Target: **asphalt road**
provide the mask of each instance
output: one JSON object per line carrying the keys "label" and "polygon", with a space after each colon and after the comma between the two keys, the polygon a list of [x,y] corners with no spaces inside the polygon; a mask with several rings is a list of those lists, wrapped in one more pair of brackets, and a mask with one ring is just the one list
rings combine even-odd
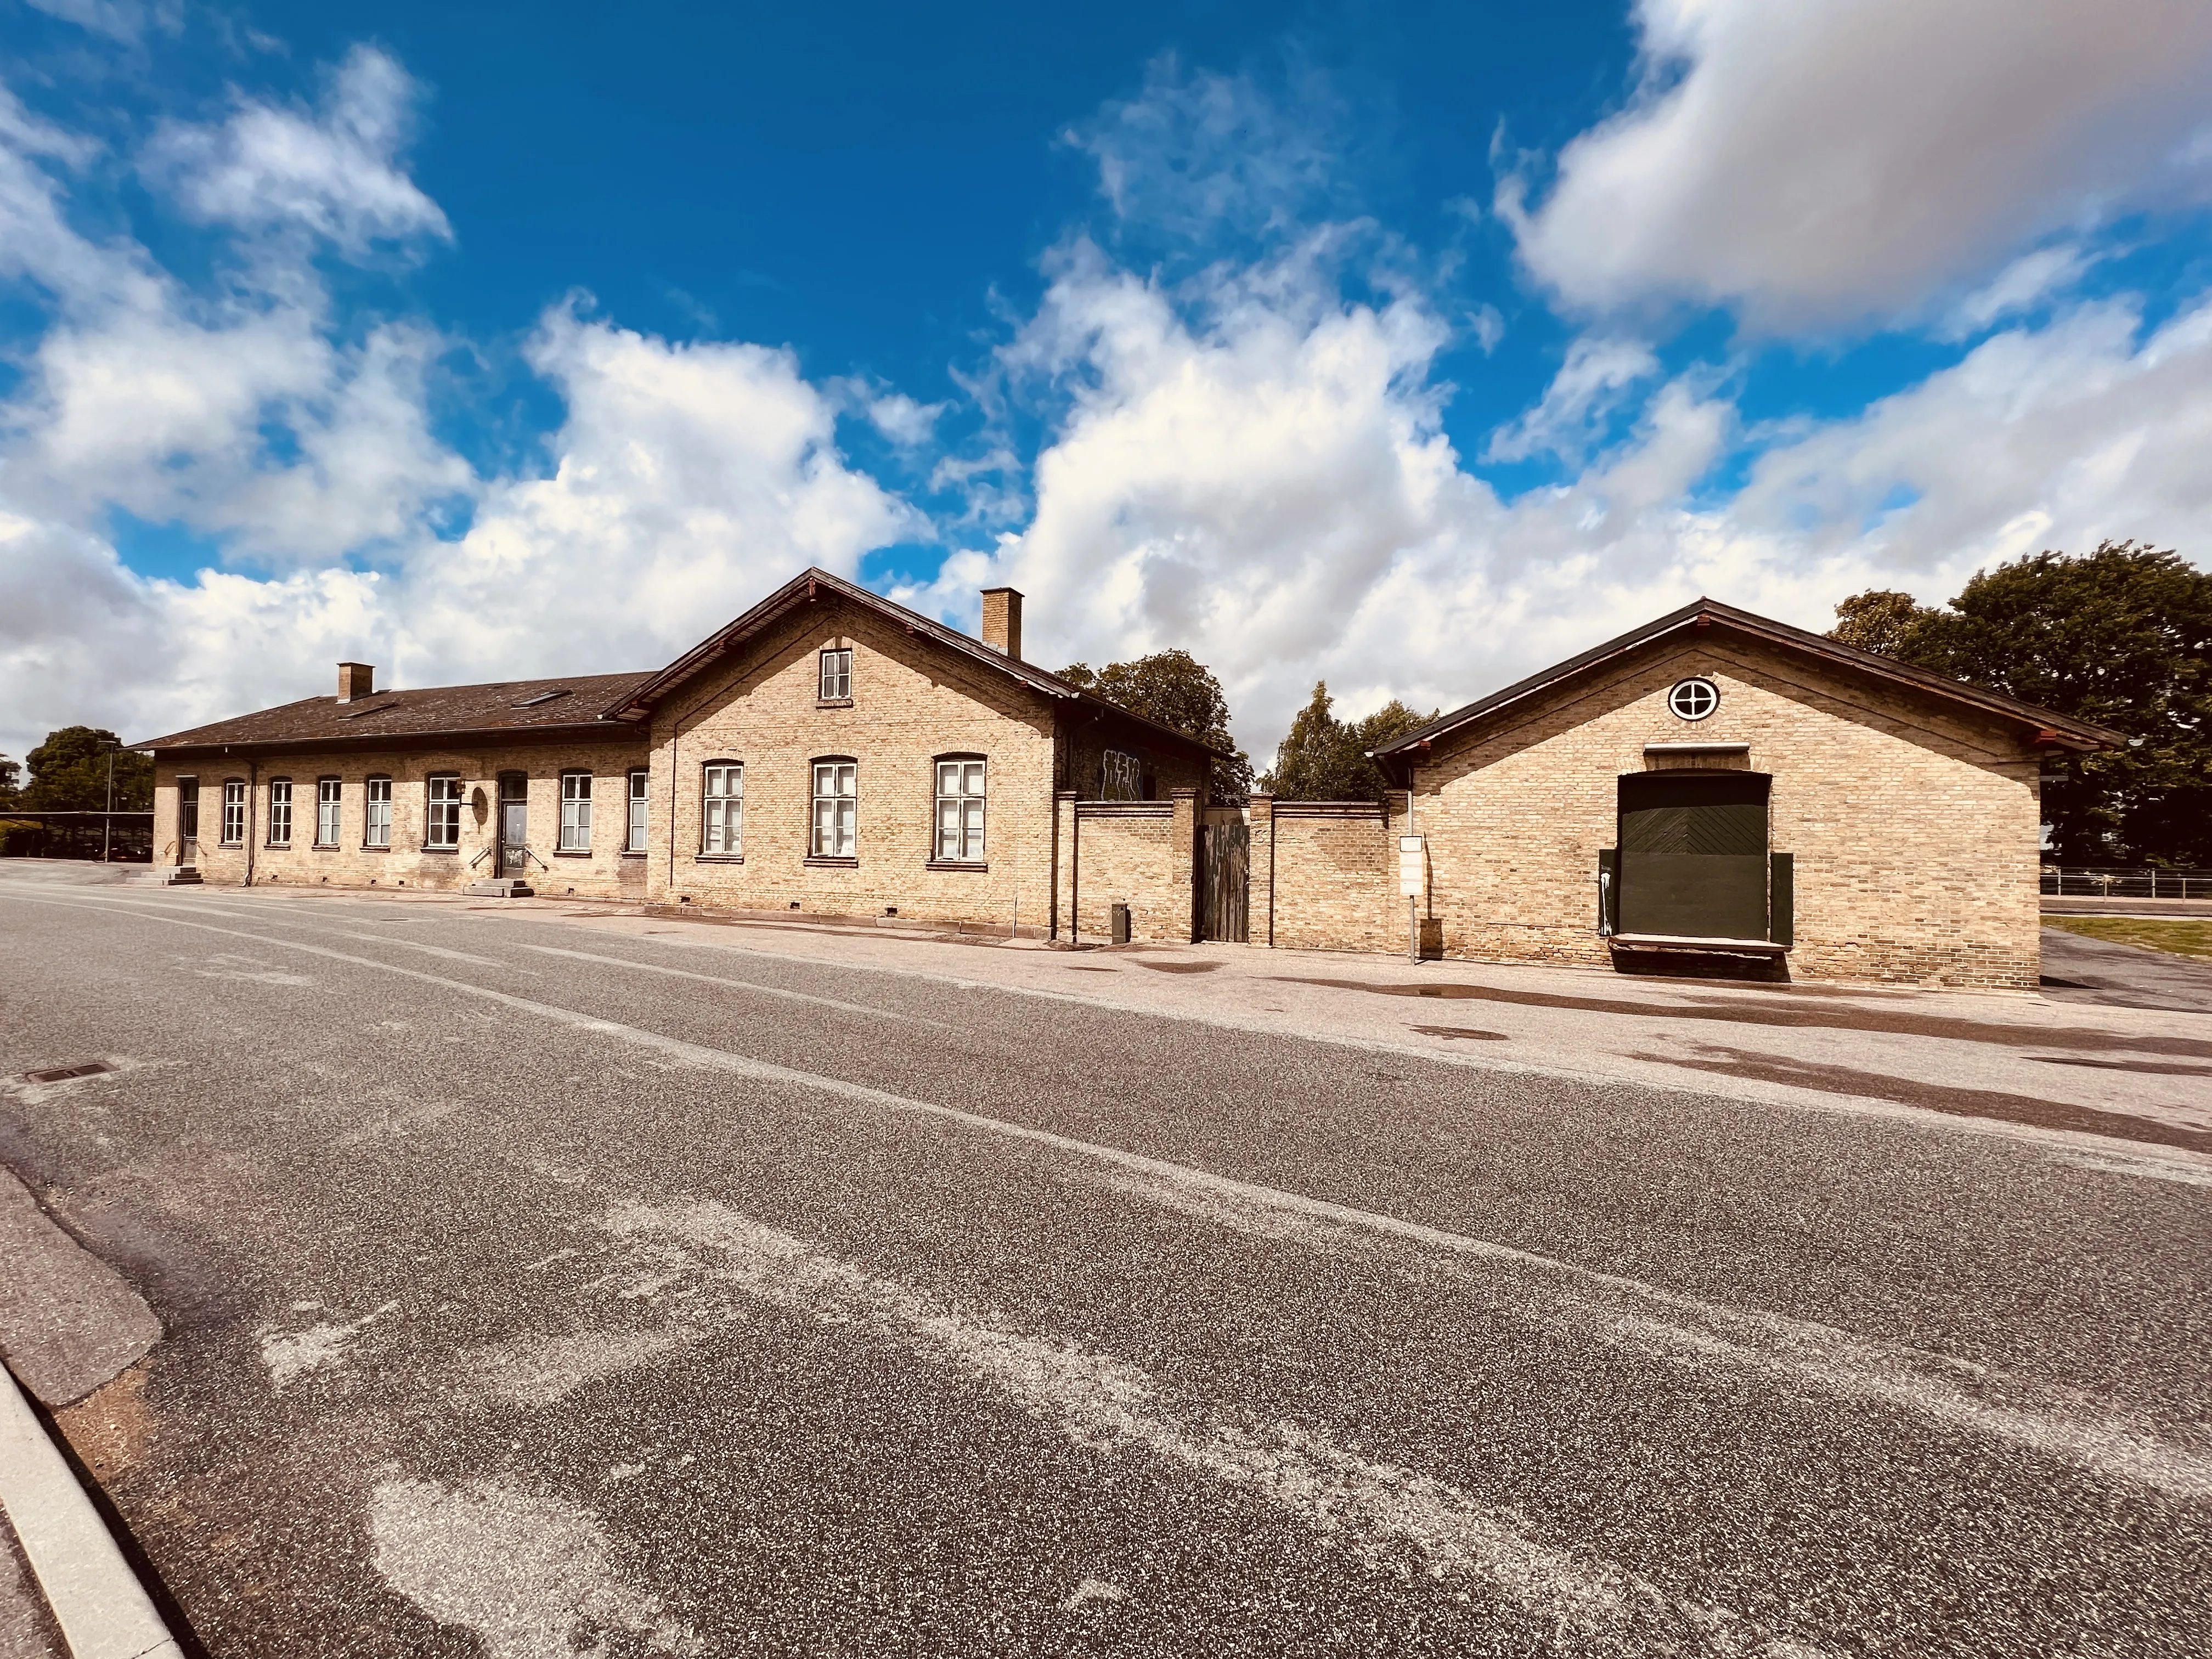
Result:
{"label": "asphalt road", "polygon": [[[2200,1655],[2212,1642],[2212,1307],[2206,1297],[2212,1182],[2185,1162],[2157,1175],[1933,1118],[1858,1115],[1267,1033],[846,962],[684,948],[649,930],[586,937],[540,911],[0,881],[1,1155],[54,1217],[146,1297],[166,1331],[146,1360],[62,1419],[207,1653],[229,1655],[1072,1654]],[[21,1074],[96,1060],[113,1070],[40,1085]]]}

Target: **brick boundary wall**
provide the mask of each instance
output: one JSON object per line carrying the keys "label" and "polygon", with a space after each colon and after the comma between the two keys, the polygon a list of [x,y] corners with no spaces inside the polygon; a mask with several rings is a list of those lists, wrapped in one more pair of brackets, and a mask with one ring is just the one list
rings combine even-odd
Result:
{"label": "brick boundary wall", "polygon": [[1250,941],[1278,947],[1370,951],[1403,951],[1407,936],[1397,887],[1395,839],[1403,815],[1373,802],[1288,802],[1255,795],[1249,811],[1253,838]]}
{"label": "brick boundary wall", "polygon": [[1196,938],[1198,792],[1185,787],[1158,801],[1080,800],[1073,792],[1061,792],[1056,802],[1054,937],[1072,943],[1110,939],[1110,907],[1118,901],[1130,906],[1132,942],[1189,943]]}

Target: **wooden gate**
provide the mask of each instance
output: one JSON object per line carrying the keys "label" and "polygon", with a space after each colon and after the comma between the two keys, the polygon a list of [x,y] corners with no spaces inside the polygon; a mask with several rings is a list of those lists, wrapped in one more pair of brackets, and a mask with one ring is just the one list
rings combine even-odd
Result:
{"label": "wooden gate", "polygon": [[1249,827],[1241,810],[1209,810],[1202,831],[1203,939],[1212,941],[1244,943],[1248,941],[1249,917]]}

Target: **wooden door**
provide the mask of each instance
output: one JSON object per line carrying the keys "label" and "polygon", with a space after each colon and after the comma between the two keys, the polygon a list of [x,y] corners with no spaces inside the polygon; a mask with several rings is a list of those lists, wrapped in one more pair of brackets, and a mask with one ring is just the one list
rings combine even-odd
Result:
{"label": "wooden door", "polygon": [[1210,812],[1202,830],[1203,862],[1202,935],[1210,941],[1248,942],[1249,921],[1249,826],[1240,812]]}
{"label": "wooden door", "polygon": [[502,774],[499,779],[499,832],[496,874],[502,877],[526,877],[530,856],[527,847],[527,777],[521,774]]}
{"label": "wooden door", "polygon": [[1769,937],[1768,831],[1769,776],[1749,772],[1694,773],[1676,771],[1623,775],[1619,783],[1620,932],[1625,934],[1763,940]]}

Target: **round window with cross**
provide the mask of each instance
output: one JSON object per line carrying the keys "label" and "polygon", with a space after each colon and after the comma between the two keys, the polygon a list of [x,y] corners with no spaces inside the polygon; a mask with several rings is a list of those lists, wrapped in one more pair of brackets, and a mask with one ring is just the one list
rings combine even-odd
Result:
{"label": "round window with cross", "polygon": [[1673,714],[1686,720],[1701,720],[1717,711],[1719,700],[1718,690],[1709,678],[1692,678],[1679,682],[1671,688],[1668,695],[1668,706]]}

